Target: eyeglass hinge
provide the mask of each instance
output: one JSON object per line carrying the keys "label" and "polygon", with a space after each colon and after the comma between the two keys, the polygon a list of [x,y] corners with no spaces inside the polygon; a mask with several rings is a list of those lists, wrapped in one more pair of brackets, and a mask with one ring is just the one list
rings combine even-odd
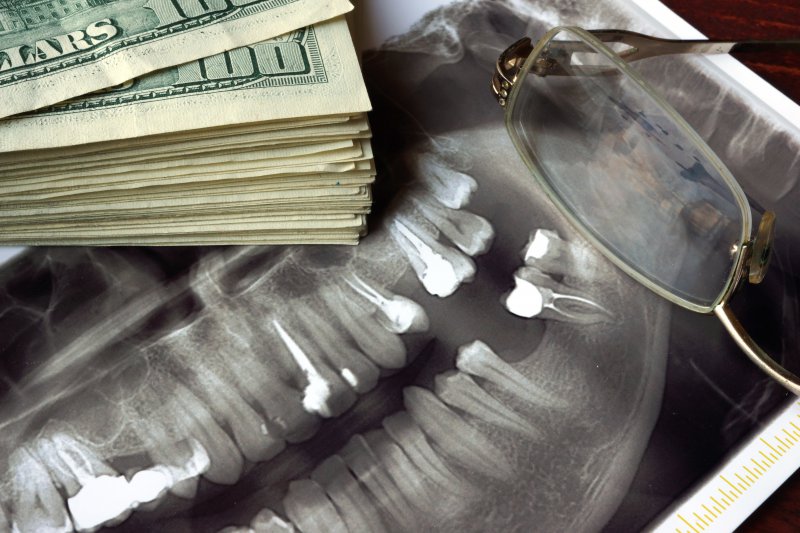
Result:
{"label": "eyeglass hinge", "polygon": [[526,60],[533,50],[531,39],[526,37],[514,43],[501,54],[497,61],[495,73],[492,80],[492,91],[501,107],[505,107],[510,93]]}

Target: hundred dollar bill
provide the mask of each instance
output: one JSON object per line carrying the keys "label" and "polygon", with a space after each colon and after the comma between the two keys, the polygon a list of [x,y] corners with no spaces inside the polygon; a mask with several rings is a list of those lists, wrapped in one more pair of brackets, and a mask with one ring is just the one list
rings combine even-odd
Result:
{"label": "hundred dollar bill", "polygon": [[0,118],[36,109],[118,84],[150,72],[262,41],[298,28],[340,15],[353,8],[347,0],[0,0]]}
{"label": "hundred dollar bill", "polygon": [[13,118],[0,122],[0,151],[8,151],[50,148],[254,122],[259,122],[328,115],[349,115],[369,111],[370,104],[346,21],[341,18],[293,31],[280,37],[184,64],[132,80],[117,89],[84,97],[28,115]]}

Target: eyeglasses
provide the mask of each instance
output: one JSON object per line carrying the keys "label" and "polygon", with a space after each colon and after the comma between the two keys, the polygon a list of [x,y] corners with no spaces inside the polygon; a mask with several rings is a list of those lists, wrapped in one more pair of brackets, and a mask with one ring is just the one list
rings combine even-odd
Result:
{"label": "eyeglasses", "polygon": [[763,280],[771,255],[775,216],[769,211],[763,214],[756,236],[752,237],[751,209],[743,191],[720,159],[678,113],[627,64],[632,61],[666,54],[753,51],[779,46],[799,47],[800,42],[737,42],[664,40],[631,32],[612,30],[588,31],[573,27],[558,27],[549,32],[535,45],[525,37],[500,54],[491,89],[505,111],[505,124],[517,150],[544,191],[583,236],[626,273],[667,300],[693,311],[716,315],[739,346],[756,365],[795,394],[800,395],[800,379],[773,360],[747,333],[730,308],[729,300],[746,279],[756,284]]}

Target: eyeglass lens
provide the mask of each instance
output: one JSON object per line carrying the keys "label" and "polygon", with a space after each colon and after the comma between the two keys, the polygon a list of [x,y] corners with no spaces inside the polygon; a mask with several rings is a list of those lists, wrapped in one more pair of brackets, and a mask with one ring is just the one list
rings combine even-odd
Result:
{"label": "eyeglass lens", "polygon": [[[527,59],[532,68],[517,82],[520,86],[507,116],[509,131],[524,158],[556,202],[597,241],[649,286],[677,303],[712,309],[729,285],[738,256],[739,246],[750,230],[749,212],[741,193],[737,196],[728,171],[688,127],[608,56],[580,36],[564,30],[538,56]],[[545,76],[537,74],[536,69],[545,69]]]}

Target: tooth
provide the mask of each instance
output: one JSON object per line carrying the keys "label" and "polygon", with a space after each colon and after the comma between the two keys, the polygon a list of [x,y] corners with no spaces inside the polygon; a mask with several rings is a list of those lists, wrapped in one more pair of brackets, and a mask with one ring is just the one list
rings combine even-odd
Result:
{"label": "tooth", "polygon": [[504,454],[499,450],[479,431],[467,423],[444,404],[431,391],[413,386],[403,389],[404,404],[411,417],[417,422],[425,434],[432,439],[442,451],[467,468],[499,480],[506,480],[514,477],[514,471],[504,458]]}
{"label": "tooth", "polygon": [[9,458],[9,468],[12,473],[11,504],[11,515],[13,519],[13,530],[23,532],[36,531],[59,532],[72,532],[74,528],[71,520],[66,510],[61,496],[54,486],[44,466],[26,448],[19,448],[13,452]]}
{"label": "tooth", "polygon": [[376,306],[381,313],[379,320],[384,327],[391,332],[399,334],[419,332],[426,332],[429,328],[429,320],[424,308],[415,302],[403,296],[392,294],[386,290],[382,290],[372,286],[354,274],[346,282],[359,294]]}
{"label": "tooth", "polygon": [[168,468],[163,466],[157,466],[152,468],[139,471],[132,476],[129,482],[129,488],[134,501],[140,504],[148,503],[156,500],[165,494],[167,490],[173,486],[175,478]]}
{"label": "tooth", "polygon": [[146,444],[146,448],[152,460],[166,468],[171,479],[169,491],[179,497],[186,499],[193,499],[197,491],[200,475],[204,474],[210,466],[210,460],[204,447],[196,439],[191,439],[181,442],[175,442],[170,436],[157,417],[151,417],[146,424],[134,426],[138,435]]}
{"label": "tooth", "polygon": [[254,533],[253,529],[248,527],[232,526],[228,526],[218,531],[217,533]]}
{"label": "tooth", "polygon": [[452,295],[462,283],[471,281],[474,277],[476,271],[475,266],[471,259],[454,249],[443,245],[429,236],[425,230],[417,228],[420,235],[414,233],[407,224],[415,225],[409,220],[399,218],[392,221],[389,229],[393,237],[404,251],[419,280],[430,294],[441,297],[446,297]]}
{"label": "tooth", "polygon": [[491,224],[485,219],[468,211],[453,209],[438,205],[426,196],[411,196],[417,206],[431,222],[461,250],[472,257],[487,252],[494,238],[494,230]]}
{"label": "tooth", "polygon": [[264,508],[252,519],[250,526],[255,533],[295,533],[296,530],[291,523],[285,521],[268,508]]}
{"label": "tooth", "polygon": [[442,504],[441,495],[434,492],[430,483],[423,477],[421,473],[403,452],[399,446],[393,442],[383,430],[373,430],[364,435],[367,442],[382,466],[393,480],[406,499],[429,516],[434,516]]}
{"label": "tooth", "polygon": [[477,189],[477,182],[471,177],[461,172],[454,170],[443,164],[438,159],[431,156],[424,156],[419,158],[417,163],[419,167],[416,174],[421,184],[431,192],[444,205],[453,209],[459,209],[466,206]]}
{"label": "tooth", "polygon": [[339,369],[339,373],[342,378],[355,392],[363,394],[374,388],[377,384],[380,374],[378,367],[362,353],[350,346],[348,340],[328,323],[327,319],[308,307],[305,307],[298,312],[304,319],[306,338],[311,339],[334,367]]}
{"label": "tooth", "polygon": [[122,476],[112,476],[104,475],[88,481],[84,483],[82,489],[74,496],[68,499],[67,503],[76,531],[93,531],[102,526],[115,521],[124,520],[138,504],[132,494],[127,480]]}
{"label": "tooth", "polygon": [[583,297],[569,294],[572,290],[556,281],[536,268],[528,266],[518,269],[514,276],[515,282],[515,288],[505,296],[504,304],[511,313],[526,318],[532,318],[539,315],[543,318],[579,324],[592,324],[611,321],[613,314],[602,306],[593,301]]}
{"label": "tooth", "polygon": [[462,410],[488,423],[497,425],[518,433],[534,438],[540,438],[541,434],[527,421],[514,411],[508,408],[482,388],[466,373],[459,371],[449,371],[435,376],[435,394],[448,405]]}
{"label": "tooth", "polygon": [[599,254],[591,247],[580,241],[568,241],[561,239],[556,231],[544,229],[538,229],[531,233],[529,240],[522,252],[522,257],[526,265],[536,267],[549,274],[557,276],[563,276],[565,281],[573,283],[586,283],[604,276],[597,260]]}
{"label": "tooth", "polygon": [[308,383],[304,390],[303,403],[304,408],[309,412],[316,413],[325,418],[330,418],[338,416],[348,409],[356,400],[355,394],[346,386],[342,380],[321,361],[316,361],[316,367],[311,361],[306,353],[275,319],[273,325],[298,366],[305,375]]}
{"label": "tooth", "polygon": [[285,383],[281,379],[270,366],[245,356],[240,358],[230,369],[239,385],[261,408],[265,413],[270,423],[279,429],[280,436],[289,443],[296,443],[306,440],[315,434],[319,425],[319,418],[302,407],[302,393]]}
{"label": "tooth", "polygon": [[566,408],[567,404],[535,384],[502,359],[487,345],[481,341],[477,340],[459,348],[456,360],[456,368],[470,375],[482,378],[492,383],[500,389],[511,394],[532,405],[556,408]]}
{"label": "tooth", "polygon": [[237,482],[243,469],[242,456],[234,443],[220,427],[202,403],[194,394],[181,384],[176,384],[173,391],[172,395],[178,406],[175,412],[175,424],[184,430],[183,434],[191,436],[203,447],[210,460],[208,468],[204,475],[208,480],[215,483],[228,485]]}
{"label": "tooth", "polygon": [[357,302],[345,295],[343,290],[337,287],[327,287],[322,289],[320,293],[330,311],[336,313],[342,325],[351,336],[362,351],[376,364],[383,368],[396,369],[404,367],[406,363],[406,348],[401,339],[396,334],[381,326],[374,317],[365,310],[359,307]]}
{"label": "tooth", "polygon": [[73,496],[90,480],[100,475],[116,476],[117,472],[112,469],[89,448],[68,435],[63,433],[57,433],[49,438],[39,438],[32,447],[41,461],[48,469],[56,485],[62,487],[68,496]]}
{"label": "tooth", "polygon": [[196,379],[198,383],[197,392],[202,395],[202,399],[210,406],[212,412],[228,426],[244,457],[253,462],[266,461],[281,452],[285,447],[285,441],[271,434],[264,420],[245,402],[243,398],[228,385],[216,376],[212,370],[198,364],[190,373],[184,375],[184,379]]}
{"label": "tooth", "polygon": [[462,480],[453,473],[440,458],[438,453],[432,449],[421,429],[404,410],[384,418],[382,424],[387,433],[403,450],[417,467],[442,488],[450,490],[457,490],[465,486]]}
{"label": "tooth", "polygon": [[291,482],[286,496],[283,501],[284,507],[289,518],[303,533],[348,533],[346,525],[321,487],[313,481],[306,479]]}
{"label": "tooth", "polygon": [[311,474],[311,479],[317,482],[325,491],[338,510],[347,527],[349,532],[360,532],[381,533],[386,531],[381,519],[368,495],[362,490],[358,482],[348,469],[344,460],[339,455],[333,455],[318,465]]}
{"label": "tooth", "polygon": [[361,435],[356,435],[340,450],[339,454],[360,482],[365,485],[377,502],[380,508],[388,513],[402,529],[415,530],[414,526],[416,522],[414,512],[393,481],[386,473],[364,439]]}

